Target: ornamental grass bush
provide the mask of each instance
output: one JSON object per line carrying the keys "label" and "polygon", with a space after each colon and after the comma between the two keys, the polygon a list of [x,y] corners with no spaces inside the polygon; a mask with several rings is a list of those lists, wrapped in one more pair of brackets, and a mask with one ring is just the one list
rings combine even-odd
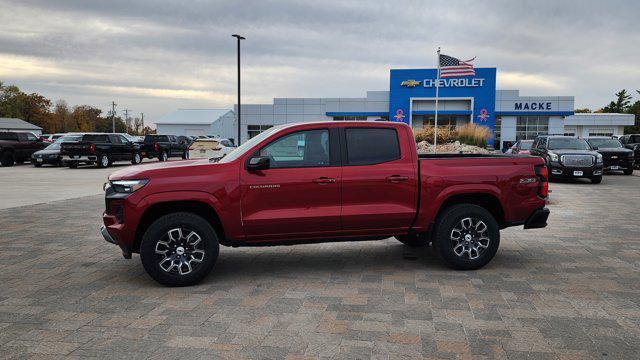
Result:
{"label": "ornamental grass bush", "polygon": [[[452,143],[453,142],[458,141],[463,144],[476,146],[486,148],[488,140],[491,136],[491,133],[488,127],[478,125],[471,123],[466,124],[458,127],[454,130],[450,130],[449,128],[438,128],[437,135],[437,140],[438,144]],[[413,132],[416,142],[426,141],[429,145],[433,143],[434,130],[433,125]]]}

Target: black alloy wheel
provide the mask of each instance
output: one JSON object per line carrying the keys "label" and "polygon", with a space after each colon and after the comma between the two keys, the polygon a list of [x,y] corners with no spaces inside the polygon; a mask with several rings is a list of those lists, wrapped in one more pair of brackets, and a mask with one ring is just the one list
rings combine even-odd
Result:
{"label": "black alloy wheel", "polygon": [[436,251],[444,262],[450,267],[457,270],[471,270],[478,269],[486,265],[495,255],[499,246],[500,238],[499,226],[492,214],[482,207],[471,204],[458,204],[448,208],[441,213],[436,221],[434,244]]}

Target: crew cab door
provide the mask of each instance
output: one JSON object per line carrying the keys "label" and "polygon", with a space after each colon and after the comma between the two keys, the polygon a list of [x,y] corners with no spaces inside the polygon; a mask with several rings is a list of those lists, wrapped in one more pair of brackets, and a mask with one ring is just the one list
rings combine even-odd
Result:
{"label": "crew cab door", "polygon": [[375,127],[367,126],[344,128],[342,132],[342,160],[343,168],[342,183],[342,227],[345,232],[373,234],[377,231],[381,233],[394,229],[407,229],[412,222],[416,212],[417,200],[417,159],[413,158],[416,150],[408,148],[414,144],[406,133],[389,127]]}
{"label": "crew cab door", "polygon": [[[341,170],[339,163],[338,133],[336,129],[320,128],[312,128],[284,133],[251,155],[241,167],[241,200],[243,228],[248,241],[272,241],[319,236],[340,230],[341,187]],[[253,157],[267,157],[270,163],[269,168],[264,170],[247,170],[246,165]]]}

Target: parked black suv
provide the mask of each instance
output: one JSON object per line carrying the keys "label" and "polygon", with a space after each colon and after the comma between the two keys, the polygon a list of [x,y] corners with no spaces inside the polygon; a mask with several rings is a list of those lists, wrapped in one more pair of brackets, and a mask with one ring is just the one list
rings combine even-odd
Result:
{"label": "parked black suv", "polygon": [[624,135],[620,137],[620,141],[625,147],[634,151],[634,164],[636,168],[640,168],[640,134],[627,134],[629,135]]}
{"label": "parked black suv", "polygon": [[630,175],[633,173],[634,165],[634,154],[633,150],[625,148],[618,139],[607,137],[589,137],[585,138],[591,147],[603,156],[603,161],[604,171],[623,171],[625,175]]}
{"label": "parked black suv", "polygon": [[566,136],[538,136],[534,142],[531,151],[531,155],[543,157],[547,165],[549,173],[549,179],[568,178],[589,178],[593,184],[602,182],[603,166],[603,156],[591,148],[587,141],[581,138]]}

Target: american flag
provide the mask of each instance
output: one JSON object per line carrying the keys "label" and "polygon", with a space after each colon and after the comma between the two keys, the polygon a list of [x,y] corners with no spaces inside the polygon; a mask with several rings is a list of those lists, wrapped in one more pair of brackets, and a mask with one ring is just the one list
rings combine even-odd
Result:
{"label": "american flag", "polygon": [[475,72],[473,66],[470,62],[476,58],[465,61],[462,61],[456,58],[446,55],[439,55],[440,67],[440,77],[443,78],[456,77],[471,76],[475,76]]}

